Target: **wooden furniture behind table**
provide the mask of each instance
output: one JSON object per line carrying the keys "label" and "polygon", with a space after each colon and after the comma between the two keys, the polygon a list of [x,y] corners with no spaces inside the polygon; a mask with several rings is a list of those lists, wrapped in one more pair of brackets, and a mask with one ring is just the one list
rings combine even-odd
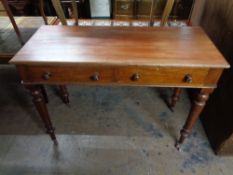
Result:
{"label": "wooden furniture behind table", "polygon": [[[19,41],[23,46],[24,42],[22,36],[18,27],[14,19],[14,17],[11,10],[9,6],[9,4],[8,0],[0,0],[0,15],[7,15],[9,18],[12,24],[18,38]],[[45,24],[49,24],[47,22],[46,14],[45,16],[44,9],[44,0],[37,0],[33,2],[36,3],[41,14],[44,20]],[[30,0],[25,0],[17,1],[11,0],[10,2],[14,4],[15,3],[19,4],[23,4],[27,2],[28,1]]]}
{"label": "wooden furniture behind table", "polygon": [[[151,11],[153,14],[153,18],[158,19],[162,17],[166,3],[170,2],[166,0],[114,0],[113,7],[113,18],[116,19],[133,19],[146,20],[150,19],[151,13],[150,15]],[[175,0],[174,2],[173,0],[174,5],[172,9],[171,16],[172,19],[186,20],[189,19],[190,12],[192,11],[192,7],[195,1],[191,0],[185,0],[185,4],[183,1],[179,0]],[[153,9],[152,11],[150,10]]]}
{"label": "wooden furniture behind table", "polygon": [[9,18],[13,26],[19,41],[23,46],[24,42],[18,27],[15,21],[12,13],[9,7],[7,0],[0,0],[0,11],[1,15],[6,14]]}
{"label": "wooden furniture behind table", "polygon": [[48,25],[46,18],[46,16],[44,10],[44,1],[46,0],[5,0],[7,1],[9,6],[11,6],[15,8],[19,11],[21,11],[19,15],[20,16],[27,16],[24,12],[25,6],[30,5],[32,5],[38,10],[39,14],[40,15],[41,15],[46,25],[47,23]]}
{"label": "wooden furniture behind table", "polygon": [[[219,88],[215,91],[207,106],[207,107],[202,116],[203,125],[205,129],[210,142],[213,148],[217,154],[226,155],[233,155],[233,105],[232,101],[233,93],[233,69],[231,68],[224,72],[219,84]],[[201,24],[207,33],[229,62],[232,66],[233,62],[233,22],[232,18],[233,14],[233,1],[206,0],[206,4]]]}
{"label": "wooden furniture behind table", "polygon": [[[16,33],[18,39],[22,46],[24,43],[25,38],[23,39],[22,35],[19,29],[15,19],[9,6],[9,4],[12,5],[17,5],[20,9],[20,7],[25,5],[29,0],[0,0],[0,16],[8,16],[13,27]],[[56,20],[52,20],[50,19],[48,20],[44,12],[44,0],[36,0],[32,2],[36,4],[43,18],[45,24],[53,24],[57,21]],[[11,52],[13,53],[0,53],[0,64],[7,64],[10,59],[13,58],[13,57],[15,53]],[[27,18],[23,17],[17,17],[19,18],[27,20]],[[50,18],[52,18],[51,16]],[[55,17],[53,18],[55,19]]]}
{"label": "wooden furniture behind table", "polygon": [[[160,24],[161,26],[165,26],[168,20],[170,14],[174,5],[174,0],[168,0],[165,4],[163,10]],[[68,25],[65,14],[62,7],[60,0],[52,0],[52,2],[53,6],[62,25]],[[153,0],[149,2],[150,6],[150,8],[146,9],[144,9],[144,11],[147,10],[147,11],[149,15],[147,18],[139,18],[143,21],[142,22],[148,21],[149,22],[149,26],[153,26],[154,24],[155,17],[154,14],[156,10],[155,1]],[[77,3],[75,0],[71,0],[73,12],[73,17],[75,20],[75,25],[78,25],[78,18]],[[114,18],[114,20],[112,20],[112,25],[116,19],[119,20],[120,20],[123,22],[127,22],[131,23],[134,21],[130,20],[134,18],[121,18]],[[128,4],[126,4],[127,6],[128,8]],[[137,19],[136,17],[135,19]]]}
{"label": "wooden furniture behind table", "polygon": [[[77,7],[76,7],[78,11],[78,14],[79,18],[86,19],[90,19],[91,17],[90,7],[90,3],[89,0],[76,0]],[[68,18],[72,18],[73,17],[73,13],[72,13],[73,11],[72,0],[60,0],[63,9],[66,17]]]}
{"label": "wooden furniture behind table", "polygon": [[[165,8],[166,1],[162,1],[156,2],[153,0],[139,0],[141,1],[133,0],[114,0],[113,9],[113,18],[116,19],[130,19],[149,20],[152,12],[154,16],[154,18],[161,18],[163,12],[164,6]],[[153,8],[153,12],[152,10]]]}
{"label": "wooden furniture behind table", "polygon": [[15,56],[10,62],[16,65],[24,85],[30,90],[34,103],[47,130],[53,141],[57,144],[54,128],[50,119],[45,102],[47,102],[47,98],[44,91],[41,87],[48,84],[53,85],[62,84],[66,85],[71,84],[96,85],[131,86],[170,87],[195,88],[199,90],[183,128],[181,131],[181,135],[176,145],[178,149],[190,132],[204,107],[210,95],[217,86],[218,80],[225,68],[229,68],[229,65],[200,27],[173,28],[167,27],[158,28],[138,27],[131,28],[127,27],[84,27],[52,26],[42,26],[35,34]]}

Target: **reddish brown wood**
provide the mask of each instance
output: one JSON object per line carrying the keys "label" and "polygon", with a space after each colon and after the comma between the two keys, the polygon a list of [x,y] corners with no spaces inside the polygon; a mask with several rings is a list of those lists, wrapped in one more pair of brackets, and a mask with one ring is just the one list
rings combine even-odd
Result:
{"label": "reddish brown wood", "polygon": [[206,102],[209,98],[209,96],[213,91],[215,89],[201,89],[196,98],[191,108],[190,112],[183,128],[180,132],[181,135],[175,146],[176,146],[177,149],[181,149],[180,148],[183,143],[185,139],[186,138],[187,138],[191,131],[193,127],[200,115],[206,104]]}
{"label": "reddish brown wood", "polygon": [[[105,84],[128,85],[153,86],[181,87],[201,87],[205,86],[205,79],[208,74],[209,70],[206,68],[177,68],[173,67],[137,66],[122,66],[118,65],[114,66],[100,65],[93,66],[87,65],[63,66],[41,66],[18,66],[18,70],[19,69],[24,73],[20,75],[22,79],[25,83],[44,84],[66,84],[70,83],[77,84]],[[192,82],[186,82],[185,78],[187,74],[192,74]],[[133,81],[132,78],[135,74],[139,74],[139,78],[137,81]],[[94,81],[92,77],[94,74],[98,74],[98,80]],[[212,84],[208,84],[208,87],[214,87],[217,85],[214,83]]]}
{"label": "reddish brown wood", "polygon": [[61,98],[65,104],[69,104],[69,94],[67,90],[67,87],[64,85],[60,85],[58,86],[59,90],[59,91]]}
{"label": "reddish brown wood", "polygon": [[23,46],[24,42],[22,38],[21,34],[15,21],[12,13],[8,5],[8,4],[7,0],[1,0],[3,5],[10,20],[12,24],[18,38],[18,39]]}
{"label": "reddish brown wood", "polygon": [[175,88],[173,93],[170,105],[171,108],[174,108],[176,104],[180,97],[180,95],[182,91],[182,89],[180,88]]}
{"label": "reddish brown wood", "polygon": [[43,19],[45,24],[48,25],[47,17],[46,16],[44,10],[44,0],[39,0],[38,5],[39,10],[41,15]]}
{"label": "reddish brown wood", "polygon": [[55,130],[50,119],[50,117],[45,103],[43,95],[41,90],[41,86],[35,86],[25,85],[27,86],[25,87],[29,89],[31,94],[33,98],[33,102],[35,105],[37,110],[40,115],[41,118],[44,123],[48,134],[49,134],[55,145],[57,145],[57,142],[56,137],[54,132]]}
{"label": "reddish brown wood", "polygon": [[200,27],[186,27],[178,28],[160,27],[156,28],[140,27],[136,27],[132,28],[128,27],[85,27],[53,26],[42,26],[27,43],[16,55],[11,61],[14,64],[41,65],[74,65],[83,64],[114,65],[156,66],[177,67],[191,67],[224,68],[228,68],[229,65],[205,33]]}
{"label": "reddish brown wood", "polygon": [[9,59],[12,59],[15,54],[13,53],[1,53],[0,56],[0,63],[3,64],[1,63],[6,64],[11,60]]}
{"label": "reddish brown wood", "polygon": [[46,90],[44,86],[42,85],[39,86],[42,94],[45,102],[48,103],[49,102]]}
{"label": "reddish brown wood", "polygon": [[221,74],[222,76],[223,70],[224,69],[210,69],[205,81],[206,86],[207,85],[210,84],[208,85],[212,84],[216,84],[217,81],[218,83],[218,79],[219,81]]}
{"label": "reddish brown wood", "polygon": [[[182,130],[180,139],[177,143],[177,147],[182,143],[198,118],[210,94],[216,86],[220,75],[224,68],[229,68],[229,65],[200,27],[179,28],[149,28],[137,27],[133,28],[115,27],[77,27],[55,26],[43,26],[37,32],[17,54],[10,62],[16,64],[24,84],[31,85],[52,84],[50,85],[82,84],[105,85],[122,85],[145,86],[178,87],[202,88],[191,110],[187,120]],[[33,90],[35,99],[43,99],[40,90]],[[44,112],[45,118],[49,118],[47,112]],[[38,108],[44,103],[37,102]],[[45,123],[52,123],[45,120]]]}

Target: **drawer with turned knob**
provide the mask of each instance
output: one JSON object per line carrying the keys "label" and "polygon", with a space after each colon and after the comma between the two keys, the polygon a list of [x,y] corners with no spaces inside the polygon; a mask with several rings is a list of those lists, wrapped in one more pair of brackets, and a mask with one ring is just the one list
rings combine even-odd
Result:
{"label": "drawer with turned knob", "polygon": [[94,72],[96,73],[92,73],[94,74],[90,76],[90,79],[93,81],[99,81],[100,80],[100,76],[98,72]]}
{"label": "drawer with turned knob", "polygon": [[124,83],[132,85],[143,85],[160,86],[161,84],[165,84],[168,86],[182,86],[187,87],[204,85],[206,77],[208,74],[208,69],[202,69],[192,68],[194,69],[186,68],[181,68],[183,69],[176,68],[154,67],[128,67],[124,68],[121,68],[118,72],[118,80],[120,83]]}
{"label": "drawer with turned knob", "polygon": [[74,67],[70,66],[44,67],[37,66],[33,67],[25,68],[24,73],[25,71],[23,80],[26,82],[29,81],[33,81],[39,83],[48,83],[46,84],[59,83],[74,82],[75,84],[79,83],[84,84],[112,84],[123,85],[160,86],[161,84],[169,86],[177,86],[192,87],[199,86],[204,84],[208,74],[209,70],[204,68],[184,68],[180,69],[180,68],[153,67],[146,66],[142,67],[132,66],[109,66],[76,66]]}
{"label": "drawer with turned knob", "polygon": [[49,80],[51,78],[52,74],[50,72],[46,72],[42,74],[42,78],[45,80]]}
{"label": "drawer with turned knob", "polygon": [[131,80],[134,81],[138,81],[140,78],[140,74],[138,73],[136,73],[132,75]]}
{"label": "drawer with turned knob", "polygon": [[184,76],[184,82],[188,83],[192,83],[193,80],[192,75],[188,74]]}

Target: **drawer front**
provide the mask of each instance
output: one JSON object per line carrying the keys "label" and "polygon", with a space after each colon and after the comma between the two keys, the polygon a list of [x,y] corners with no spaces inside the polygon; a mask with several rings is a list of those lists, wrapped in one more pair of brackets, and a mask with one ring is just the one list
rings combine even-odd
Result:
{"label": "drawer front", "polygon": [[208,73],[208,69],[180,68],[174,68],[156,67],[158,68],[151,67],[143,68],[132,67],[128,68],[121,68],[117,74],[118,74],[119,79],[118,83],[129,83],[145,85],[165,85],[169,86],[173,85],[184,86],[196,86],[203,85],[205,81],[205,79]]}
{"label": "drawer front", "polygon": [[59,67],[40,67],[36,66],[34,67],[27,67],[21,71],[19,72],[23,72],[23,80],[26,82],[32,82],[51,83],[55,83],[59,82],[66,83],[70,82],[75,83],[75,82],[80,83],[107,83],[114,82],[113,68],[109,67],[93,67],[87,66],[69,67],[65,66]]}
{"label": "drawer front", "polygon": [[[150,17],[151,8],[152,4],[152,1],[150,0],[139,0],[141,1],[137,1],[137,15],[140,16],[146,16]],[[155,4],[156,4],[155,2],[154,7],[156,7]]]}
{"label": "drawer front", "polygon": [[67,67],[69,66],[55,67],[26,66],[24,67],[18,67],[22,79],[25,83],[44,84],[79,84],[105,84],[128,85],[163,86],[179,86],[190,87],[203,86],[206,78],[209,71],[208,69],[186,68],[176,68],[154,67],[148,67],[126,66],[125,67],[119,66],[83,66]]}
{"label": "drawer front", "polygon": [[132,0],[117,0],[115,3],[115,15],[124,15],[133,16],[134,12],[134,1]]}
{"label": "drawer front", "polygon": [[[144,19],[149,20],[150,18],[151,11],[152,5],[152,1],[150,0],[138,0],[137,3],[137,18],[140,19]],[[162,2],[165,2],[166,4],[166,1],[155,1],[154,3],[153,12],[152,12],[154,16],[154,19],[158,19],[157,18],[162,16],[163,10],[165,6],[163,6]]]}
{"label": "drawer front", "polygon": [[[138,19],[150,19],[151,8],[152,6],[152,1],[150,0],[137,0],[137,15]],[[166,1],[155,1],[154,4],[153,10],[154,18],[157,19],[161,18],[166,4]]]}
{"label": "drawer front", "polygon": [[[114,12],[114,18],[117,19],[133,19],[138,18],[136,19],[146,20],[150,19],[151,8],[152,6],[152,1],[150,0],[117,0],[115,1]],[[154,13],[154,18],[161,18],[162,14],[166,4],[166,1],[155,1],[153,10],[154,8],[153,15]]]}

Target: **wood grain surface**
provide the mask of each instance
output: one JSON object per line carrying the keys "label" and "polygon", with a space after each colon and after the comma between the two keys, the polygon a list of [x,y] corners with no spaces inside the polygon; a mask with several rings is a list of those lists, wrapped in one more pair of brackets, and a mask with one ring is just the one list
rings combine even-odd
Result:
{"label": "wood grain surface", "polygon": [[188,135],[203,109],[209,96],[217,85],[218,80],[224,68],[228,68],[229,65],[201,28],[195,27],[177,28],[163,27],[159,28],[137,27],[133,28],[125,27],[80,27],[58,26],[42,26],[36,33],[16,55],[10,62],[16,65],[23,83],[28,87],[33,97],[35,105],[43,121],[50,136],[57,146],[57,143],[53,128],[45,103],[41,89],[41,85],[48,84],[56,84],[60,85],[73,84],[106,85],[148,86],[201,88],[194,102],[184,126],[176,146],[179,149],[184,140]]}
{"label": "wood grain surface", "polygon": [[156,66],[183,67],[229,68],[229,65],[224,58],[201,28],[197,27],[185,27],[181,28],[161,27],[156,28],[140,27],[131,28],[123,27],[80,27],[58,26],[42,26],[15,56],[10,62],[14,64],[35,65],[72,65],[76,64],[125,65]]}
{"label": "wood grain surface", "polygon": [[[211,81],[206,81],[211,79],[211,75],[209,75],[209,69],[205,68],[183,68],[163,67],[123,66],[91,66],[81,65],[79,66],[17,66],[24,84],[72,84],[113,85],[119,85],[142,86],[162,86],[167,87],[171,86],[184,87],[215,87],[219,76],[214,75],[215,79]],[[187,76],[191,76],[192,80],[191,82],[186,81]],[[97,78],[93,80],[93,76],[97,76]]]}

